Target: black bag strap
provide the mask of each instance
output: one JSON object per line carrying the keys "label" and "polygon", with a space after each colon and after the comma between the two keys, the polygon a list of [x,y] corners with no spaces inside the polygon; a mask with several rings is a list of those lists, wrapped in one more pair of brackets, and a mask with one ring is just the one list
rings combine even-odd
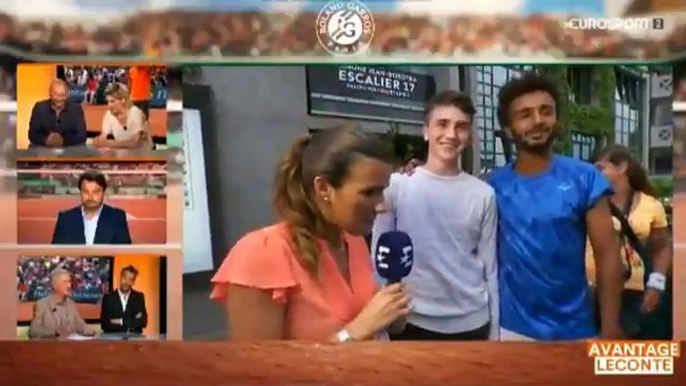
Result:
{"label": "black bag strap", "polygon": [[[610,209],[612,216],[616,218],[620,223],[622,235],[625,237],[629,244],[636,252],[642,260],[646,259],[644,252],[643,246],[629,223],[628,218],[630,214],[634,196],[634,192],[631,191],[622,211],[616,205],[610,201]],[[628,271],[627,276],[627,280],[631,277],[632,271],[632,267],[630,259],[630,256],[625,256]]]}

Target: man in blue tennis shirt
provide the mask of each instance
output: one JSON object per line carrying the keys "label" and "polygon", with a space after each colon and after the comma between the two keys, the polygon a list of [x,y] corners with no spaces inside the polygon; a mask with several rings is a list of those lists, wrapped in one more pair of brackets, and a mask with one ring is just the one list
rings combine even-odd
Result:
{"label": "man in blue tennis shirt", "polygon": [[517,146],[516,161],[494,171],[488,179],[495,190],[499,215],[498,250],[501,334],[501,340],[580,340],[597,336],[591,299],[584,268],[585,243],[588,235],[596,257],[602,338],[616,338],[620,337],[619,318],[623,280],[623,270],[608,202],[611,186],[604,176],[591,164],[553,153],[552,146],[559,130],[558,121],[559,93],[555,84],[541,75],[530,73],[509,82],[501,89],[497,114],[501,127]]}

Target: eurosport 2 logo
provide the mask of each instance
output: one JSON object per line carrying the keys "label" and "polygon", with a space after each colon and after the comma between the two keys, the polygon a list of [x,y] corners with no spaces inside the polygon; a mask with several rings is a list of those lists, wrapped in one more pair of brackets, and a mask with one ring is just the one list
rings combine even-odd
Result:
{"label": "eurosport 2 logo", "polygon": [[363,52],[367,50],[374,36],[375,28],[375,23],[372,14],[368,8],[360,1],[352,0],[354,1],[332,1],[326,4],[319,13],[316,22],[316,31],[317,37],[321,45],[330,53],[336,55],[352,55]]}

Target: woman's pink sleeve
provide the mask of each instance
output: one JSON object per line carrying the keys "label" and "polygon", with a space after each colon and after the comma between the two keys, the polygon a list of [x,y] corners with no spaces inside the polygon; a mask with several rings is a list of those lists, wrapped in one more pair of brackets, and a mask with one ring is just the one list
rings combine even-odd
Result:
{"label": "woman's pink sleeve", "polygon": [[271,291],[273,300],[285,303],[288,290],[297,285],[293,272],[293,256],[288,243],[284,236],[273,227],[251,232],[245,236],[233,247],[212,279],[213,289],[210,299],[224,301],[228,295],[229,284],[238,285]]}

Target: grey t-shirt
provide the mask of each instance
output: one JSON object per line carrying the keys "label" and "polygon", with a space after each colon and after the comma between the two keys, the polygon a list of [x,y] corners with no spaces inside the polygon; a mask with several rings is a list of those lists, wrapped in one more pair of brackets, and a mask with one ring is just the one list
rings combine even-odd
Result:
{"label": "grey t-shirt", "polygon": [[494,190],[485,182],[464,172],[455,176],[440,176],[420,167],[411,175],[392,174],[390,185],[384,193],[389,212],[378,216],[375,223],[372,241],[372,252],[380,234],[391,229],[409,233],[414,245],[414,263],[411,274],[403,281],[411,290],[413,311],[407,321],[424,329],[446,334],[464,332],[476,329],[490,322],[492,339],[497,339],[499,327],[498,292],[496,250],[497,212]]}

